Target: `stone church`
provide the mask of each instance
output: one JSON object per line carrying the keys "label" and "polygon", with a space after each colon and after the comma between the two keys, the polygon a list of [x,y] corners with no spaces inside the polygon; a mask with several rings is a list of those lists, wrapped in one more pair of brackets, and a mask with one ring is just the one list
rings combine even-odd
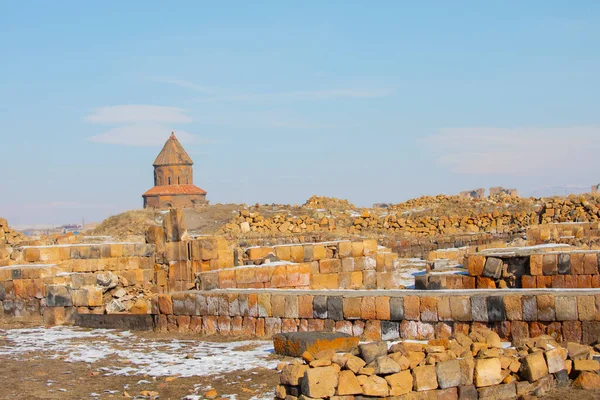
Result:
{"label": "stone church", "polygon": [[193,206],[207,203],[206,198],[207,192],[193,184],[193,162],[176,137],[173,132],[159,154],[153,163],[154,171],[154,187],[145,192],[142,196],[144,200],[144,208],[153,208],[160,209],[194,207]]}

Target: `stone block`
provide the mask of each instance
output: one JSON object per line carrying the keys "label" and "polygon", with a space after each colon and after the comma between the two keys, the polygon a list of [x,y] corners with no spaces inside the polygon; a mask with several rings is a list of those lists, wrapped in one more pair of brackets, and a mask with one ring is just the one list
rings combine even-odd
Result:
{"label": "stone block", "polygon": [[521,365],[520,374],[522,377],[530,382],[533,382],[547,375],[549,371],[545,360],[543,352],[536,352],[528,355],[521,360]]}
{"label": "stone block", "polygon": [[302,393],[311,398],[323,398],[330,397],[335,395],[335,390],[338,385],[339,373],[335,368],[331,366],[323,367],[307,369],[304,374],[301,385],[302,389]]}
{"label": "stone block", "polygon": [[360,354],[362,359],[364,360],[366,364],[369,364],[379,357],[387,355],[388,347],[386,342],[382,341],[375,341],[377,342],[368,343],[359,345]]}
{"label": "stone block", "polygon": [[482,322],[488,322],[489,319],[488,314],[487,297],[479,296],[471,296],[472,317],[473,321]]}
{"label": "stone block", "polygon": [[555,312],[557,321],[578,321],[577,304],[577,297],[573,296],[555,296]]}
{"label": "stone block", "polygon": [[388,397],[389,391],[387,381],[383,378],[376,375],[371,375],[366,378],[365,382],[362,386],[362,391],[364,395],[372,397]]}
{"label": "stone block", "polygon": [[419,297],[415,296],[404,296],[404,318],[408,320],[418,321],[420,318],[420,301]]}
{"label": "stone block", "polygon": [[522,300],[523,320],[529,322],[533,321],[537,321],[538,317],[538,313],[537,296],[522,296]]}
{"label": "stone block", "polygon": [[583,264],[583,273],[586,275],[592,275],[597,274],[599,273],[598,268],[598,254],[596,253],[588,253],[584,255]]}
{"label": "stone block", "polygon": [[503,261],[499,258],[491,257],[487,257],[485,262],[484,269],[482,275],[489,278],[498,279],[502,276]]}
{"label": "stone block", "polygon": [[46,290],[46,303],[48,307],[69,307],[73,306],[72,297],[72,288],[62,285],[47,285]]}
{"label": "stone block", "polygon": [[573,383],[573,387],[577,389],[596,390],[600,389],[600,377],[597,373],[587,372],[582,372]]}
{"label": "stone block", "polygon": [[549,276],[558,274],[558,269],[557,258],[556,254],[545,254],[544,256],[543,254],[542,264],[543,262],[542,269],[543,275]]}
{"label": "stone block", "polygon": [[438,298],[437,307],[438,319],[441,321],[452,321],[452,315],[450,305],[450,297],[444,296],[445,297],[440,297]]}
{"label": "stone block", "polygon": [[49,326],[62,325],[66,323],[67,321],[66,311],[64,307],[46,307],[43,311],[43,317],[44,325]]}
{"label": "stone block", "polygon": [[406,370],[392,375],[385,376],[385,378],[389,386],[389,396],[400,396],[408,393],[412,391],[413,385],[413,377],[410,371]]}
{"label": "stone block", "polygon": [[453,320],[457,321],[461,321],[468,322],[472,321],[472,315],[471,300],[469,296],[450,296],[450,307],[452,315]]}
{"label": "stone block", "polygon": [[557,259],[557,265],[558,273],[561,274],[570,274],[571,270],[570,269],[570,255],[567,253],[559,253]]}
{"label": "stone block", "polygon": [[293,332],[291,333],[282,333],[273,336],[273,340],[275,351],[278,354],[294,357],[299,357],[305,352],[316,354],[322,351],[327,351],[332,350],[335,352],[353,352],[357,347],[359,342],[359,338],[347,334],[339,333],[317,332]]}
{"label": "stone block", "polygon": [[340,371],[338,385],[336,393],[339,396],[349,396],[358,395],[363,393],[362,388],[356,376],[353,372],[348,370]]}
{"label": "stone block", "polygon": [[521,299],[521,295],[510,295],[504,297],[504,303],[506,312],[506,316],[508,320],[513,321],[518,321],[523,320],[523,311]]}
{"label": "stone block", "polygon": [[404,298],[402,297],[391,297],[390,300],[390,319],[393,321],[400,321],[404,320]]}
{"label": "stone block", "polygon": [[466,259],[467,264],[466,266],[469,272],[469,276],[480,276],[483,274],[485,262],[485,256],[476,254],[470,254]]}
{"label": "stone block", "polygon": [[489,322],[499,322],[506,321],[507,317],[505,305],[505,300],[504,296],[490,296],[488,299],[487,304],[488,318]]}
{"label": "stone block", "polygon": [[314,296],[313,301],[313,318],[315,318],[326,319],[327,317],[328,306],[327,305],[327,296]]}
{"label": "stone block", "polygon": [[478,393],[477,389],[475,385],[469,384],[467,385],[463,385],[458,387],[458,399],[461,400],[477,400],[478,398]]}
{"label": "stone block", "polygon": [[459,386],[462,382],[462,378],[460,364],[459,360],[450,360],[437,363],[435,367],[436,368],[437,380],[440,388],[443,389]]}
{"label": "stone block", "polygon": [[584,274],[584,254],[582,253],[573,252],[570,256],[570,266],[571,274],[574,275],[579,275]]}
{"label": "stone block", "polygon": [[591,321],[596,319],[596,304],[594,296],[577,296],[577,303],[578,319],[581,321]]}
{"label": "stone block", "polygon": [[573,363],[573,370],[577,372],[587,371],[589,372],[593,372],[597,373],[600,368],[600,363],[596,360],[595,359],[589,360],[585,360],[581,359],[579,360],[574,360]]}
{"label": "stone block", "polygon": [[497,358],[489,358],[485,359],[476,359],[474,366],[474,380],[476,387],[482,387],[496,385],[500,383],[503,379],[503,378],[500,360]]}
{"label": "stone block", "polygon": [[382,340],[395,340],[399,338],[400,334],[399,329],[400,331],[400,323],[386,320],[381,320],[381,336]]}
{"label": "stone block", "polygon": [[337,321],[344,320],[343,309],[343,301],[341,296],[329,296],[327,300],[327,312],[328,318]]}
{"label": "stone block", "polygon": [[435,297],[422,297],[420,300],[420,320],[424,322],[437,322],[438,320],[437,307],[438,299]]}
{"label": "stone block", "polygon": [[553,295],[536,295],[537,305],[537,313],[539,321],[556,321],[555,310],[555,299]]}
{"label": "stone block", "polygon": [[565,369],[565,362],[567,358],[567,353],[566,349],[562,348],[556,348],[545,352],[546,359],[549,373],[553,374]]}
{"label": "stone block", "polygon": [[433,365],[424,365],[413,368],[412,372],[413,378],[413,389],[418,392],[437,389],[438,388],[438,384],[436,371],[436,367]]}
{"label": "stone block", "polygon": [[530,263],[529,267],[530,271],[529,275],[534,276],[538,276],[543,274],[543,255],[541,254],[534,254],[530,256]]}
{"label": "stone block", "polygon": [[516,387],[515,383],[508,383],[506,384],[501,384],[496,386],[488,387],[482,387],[477,390],[479,398],[479,400],[511,400],[517,398],[516,391]]}

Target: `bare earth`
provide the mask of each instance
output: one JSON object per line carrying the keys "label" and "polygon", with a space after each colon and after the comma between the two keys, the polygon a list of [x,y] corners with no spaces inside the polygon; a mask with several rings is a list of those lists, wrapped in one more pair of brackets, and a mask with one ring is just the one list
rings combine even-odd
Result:
{"label": "bare earth", "polygon": [[[110,330],[92,330],[73,327],[41,328],[37,322],[0,320],[0,388],[0,399],[107,399],[111,398],[164,399],[205,399],[212,389],[217,391],[216,399],[245,400],[274,399],[274,389],[280,380],[274,368],[280,361],[290,361],[272,354],[270,342],[217,337],[201,340],[196,336],[147,332],[133,332]],[[568,389],[556,391],[543,398],[550,400],[591,400],[600,398],[600,391],[585,391]]]}
{"label": "bare earth", "polygon": [[[40,328],[37,324],[8,322],[0,320],[0,388],[0,399],[98,399],[119,398],[202,399],[212,388],[218,392],[217,398],[237,399],[241,400],[273,398],[275,386],[279,383],[278,374],[272,366],[279,364],[279,358],[262,350],[256,352],[257,345],[222,341],[209,342],[185,335],[164,335],[152,333],[136,333],[112,340],[110,335],[118,336],[121,332],[113,331],[88,330],[77,328]],[[92,337],[61,339],[75,333],[84,333],[109,332],[108,337],[103,334]],[[50,331],[55,336],[42,343],[38,339],[40,333]],[[218,349],[214,354],[207,354],[201,349],[207,345]],[[22,337],[33,339],[17,343],[12,336],[16,333]],[[240,362],[239,357],[244,358],[244,353],[248,354],[248,363]],[[250,366],[252,360],[258,360],[257,365],[270,365],[254,367]],[[262,349],[269,342],[256,342]],[[89,361],[75,361],[86,357]],[[165,366],[164,371],[156,366]],[[144,359],[144,354],[148,355],[150,359]],[[174,342],[178,345],[169,349]]]}

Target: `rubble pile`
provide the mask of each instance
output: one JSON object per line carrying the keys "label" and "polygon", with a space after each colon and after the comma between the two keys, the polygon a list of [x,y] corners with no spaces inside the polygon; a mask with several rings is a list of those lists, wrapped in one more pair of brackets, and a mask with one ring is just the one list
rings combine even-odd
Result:
{"label": "rubble pile", "polygon": [[251,212],[247,210],[240,210],[238,216],[224,226],[225,233],[247,233],[252,232],[266,234],[284,234],[325,231],[332,231],[336,229],[336,218],[330,215],[319,213],[314,217],[307,215],[297,217],[280,213],[270,217],[266,217],[257,212]]}
{"label": "rubble pile", "polygon": [[564,347],[548,336],[526,339],[512,347],[504,347],[498,335],[491,330],[480,328],[472,331],[469,335],[458,333],[451,339],[430,340],[427,344],[404,342],[393,344],[390,348],[384,341],[361,344],[357,350],[351,353],[336,353],[332,350],[323,350],[315,354],[304,352],[302,358],[280,366],[280,384],[276,389],[276,398],[289,400],[299,398],[329,398],[339,396],[350,399],[356,396],[366,396],[379,398],[422,399],[511,399],[523,396],[543,396],[555,387],[571,386],[586,389],[600,389],[598,345],[592,347],[570,342]]}
{"label": "rubble pile", "polygon": [[100,288],[103,292],[103,303],[106,314],[112,314],[126,312],[138,314],[147,314],[151,308],[151,304],[150,300],[153,294],[149,287],[140,283],[129,282],[124,276],[120,277],[111,272],[101,273],[96,275],[96,286]]}
{"label": "rubble pile", "polygon": [[348,201],[349,200],[314,195],[306,201],[303,205],[303,207],[313,209],[341,210],[350,210],[355,209],[355,206]]}
{"label": "rubble pile", "polygon": [[537,213],[532,211],[512,213],[508,211],[500,212],[496,210],[492,212],[478,215],[460,217],[451,214],[437,217],[425,216],[407,217],[401,213],[378,216],[365,211],[359,217],[355,219],[352,226],[349,230],[350,233],[360,232],[370,230],[402,233],[406,236],[415,236],[420,237],[444,234],[449,235],[463,233],[489,232],[496,233],[512,233],[521,231],[528,226],[537,222]]}
{"label": "rubble pile", "polygon": [[13,230],[9,228],[7,220],[3,218],[0,218],[0,266],[7,266],[10,262],[14,247],[25,239],[25,236],[19,232]]}
{"label": "rubble pile", "polygon": [[567,198],[553,198],[548,200],[543,206],[540,215],[540,222],[543,224],[559,222],[591,222],[600,220],[600,197],[592,195],[586,196],[571,196]]}

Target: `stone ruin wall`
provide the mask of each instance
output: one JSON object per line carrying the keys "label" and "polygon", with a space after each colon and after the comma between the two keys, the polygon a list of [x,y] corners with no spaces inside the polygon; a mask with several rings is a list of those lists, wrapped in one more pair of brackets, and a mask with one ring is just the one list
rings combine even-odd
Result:
{"label": "stone ruin wall", "polygon": [[[403,265],[400,256],[371,239],[243,248],[221,237],[189,237],[182,223],[182,214],[173,209],[164,220],[164,226],[150,229],[146,243],[81,244],[45,246],[28,246],[21,248],[24,263],[0,268],[0,297],[3,313],[8,316],[43,316],[46,324],[58,324],[71,321],[75,315],[113,313],[153,315],[156,330],[195,332],[202,334],[270,336],[280,332],[325,330],[349,333],[368,339],[421,339],[440,338],[479,327],[487,327],[509,340],[548,334],[555,338],[590,343],[600,337],[600,294],[595,290],[582,291],[537,289],[531,290],[482,290],[447,292],[396,289],[395,278]],[[529,259],[541,260],[539,272],[532,273],[531,265],[539,265],[531,261],[527,276],[551,281],[555,276],[570,277],[589,276],[592,283],[598,274],[598,252],[577,251],[570,254],[569,271],[564,270],[564,257],[560,251],[529,255]],[[443,256],[465,259],[471,276],[454,275],[471,282],[483,279],[488,258],[498,258],[496,253],[470,253],[467,249],[440,250],[430,256],[432,260]],[[116,301],[129,303],[125,310],[108,306]]]}
{"label": "stone ruin wall", "polygon": [[159,295],[153,305],[157,331],[193,332],[200,334],[234,336],[245,335],[269,338],[279,332],[314,331],[341,332],[359,336],[364,340],[426,339],[445,338],[457,333],[469,333],[472,328],[490,328],[505,340],[515,340],[547,334],[559,340],[593,343],[600,337],[600,295],[597,291],[579,292],[537,291],[533,292],[485,291],[436,293],[424,291],[287,291],[269,289],[265,290],[223,291],[197,291]]}

